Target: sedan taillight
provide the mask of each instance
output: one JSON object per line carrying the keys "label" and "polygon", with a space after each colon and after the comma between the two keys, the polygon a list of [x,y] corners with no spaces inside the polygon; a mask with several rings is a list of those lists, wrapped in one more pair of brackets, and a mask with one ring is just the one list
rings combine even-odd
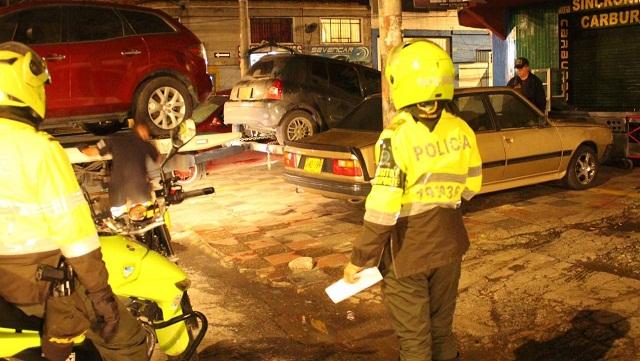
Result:
{"label": "sedan taillight", "polygon": [[362,176],[362,169],[359,164],[358,160],[342,160],[334,159],[333,162],[333,173],[336,175],[350,176],[353,177],[358,176]]}
{"label": "sedan taillight", "polygon": [[282,98],[283,89],[283,85],[281,80],[277,79],[275,79],[272,83],[270,87],[268,89],[265,95],[265,99],[278,100]]}
{"label": "sedan taillight", "polygon": [[296,154],[287,152],[284,152],[283,157],[284,166],[286,167],[295,168],[297,167],[296,156]]}

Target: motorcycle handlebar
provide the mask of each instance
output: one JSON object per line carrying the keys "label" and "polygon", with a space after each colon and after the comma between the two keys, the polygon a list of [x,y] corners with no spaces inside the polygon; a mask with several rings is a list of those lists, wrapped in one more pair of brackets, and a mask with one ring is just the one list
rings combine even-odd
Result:
{"label": "motorcycle handlebar", "polygon": [[191,197],[195,197],[205,195],[211,194],[215,193],[215,189],[212,187],[206,187],[208,188],[204,188],[191,191],[184,192],[182,195],[182,199],[186,199]]}

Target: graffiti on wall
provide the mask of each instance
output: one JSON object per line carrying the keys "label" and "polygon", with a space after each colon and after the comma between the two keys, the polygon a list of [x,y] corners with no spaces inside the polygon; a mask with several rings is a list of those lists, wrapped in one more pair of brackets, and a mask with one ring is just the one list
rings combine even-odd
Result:
{"label": "graffiti on wall", "polygon": [[314,55],[332,58],[361,64],[370,65],[372,64],[371,49],[365,46],[311,46],[309,53]]}

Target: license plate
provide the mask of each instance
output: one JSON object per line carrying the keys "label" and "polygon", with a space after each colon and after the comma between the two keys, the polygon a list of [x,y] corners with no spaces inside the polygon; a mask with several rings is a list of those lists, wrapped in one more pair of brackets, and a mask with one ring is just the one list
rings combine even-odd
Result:
{"label": "license plate", "polygon": [[247,99],[251,99],[253,94],[252,95],[253,91],[252,87],[243,87],[239,89],[239,91],[238,95],[239,99],[243,100]]}
{"label": "license plate", "polygon": [[323,163],[323,159],[319,158],[315,158],[309,157],[305,159],[304,169],[305,171],[318,174],[322,172]]}

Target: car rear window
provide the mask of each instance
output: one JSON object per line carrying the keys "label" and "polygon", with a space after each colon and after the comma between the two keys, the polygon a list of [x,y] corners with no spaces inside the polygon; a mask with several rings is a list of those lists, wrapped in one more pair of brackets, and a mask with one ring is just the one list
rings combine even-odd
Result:
{"label": "car rear window", "polygon": [[276,61],[274,60],[260,60],[251,67],[247,74],[255,78],[264,77],[270,77],[274,69]]}
{"label": "car rear window", "polygon": [[375,96],[372,96],[359,103],[353,111],[346,116],[343,121],[338,124],[337,128],[368,131],[383,131],[382,108],[381,99],[379,95]]}
{"label": "car rear window", "polygon": [[252,66],[247,74],[254,78],[263,78],[268,77],[285,79],[289,80],[299,78],[305,74],[305,65],[301,58],[290,57],[264,57]]}
{"label": "car rear window", "polygon": [[149,34],[170,33],[175,32],[175,29],[160,17],[154,14],[137,11],[123,10],[119,10],[120,14],[126,19],[136,33],[137,34]]}

